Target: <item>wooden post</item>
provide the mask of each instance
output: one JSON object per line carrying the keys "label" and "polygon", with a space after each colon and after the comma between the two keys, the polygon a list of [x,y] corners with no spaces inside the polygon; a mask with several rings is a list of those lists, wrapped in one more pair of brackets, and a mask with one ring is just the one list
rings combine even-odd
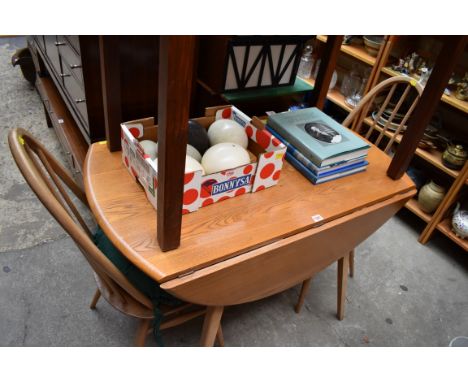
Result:
{"label": "wooden post", "polygon": [[327,38],[327,42],[323,53],[314,87],[311,97],[311,103],[310,104],[322,110],[326,99],[329,87],[335,67],[343,38],[343,36],[329,36]]}
{"label": "wooden post", "polygon": [[401,178],[407,169],[425,129],[429,123],[436,108],[440,100],[456,65],[464,51],[466,40],[465,36],[446,36],[444,39],[444,44],[438,56],[434,67],[416,108],[408,120],[408,126],[395,155],[388,169],[387,174],[390,178],[395,179]]}
{"label": "wooden post", "polygon": [[195,49],[195,36],[160,36],[158,115],[158,181],[157,204],[157,239],[162,250],[166,251],[177,248],[180,244],[182,209],[186,148],[188,136],[188,124]]}
{"label": "wooden post", "polygon": [[[363,93],[363,98],[379,81],[381,71],[387,61],[389,55],[391,51],[392,46],[397,38],[397,36],[385,36],[383,45],[379,51],[378,55],[375,60],[375,62]],[[363,122],[366,116],[363,109],[357,119],[356,117],[353,123],[352,122],[351,130],[355,131],[359,134],[363,126]]]}
{"label": "wooden post", "polygon": [[122,114],[121,102],[120,65],[119,36],[99,36],[100,63],[102,76],[102,86],[104,114],[105,129],[107,144],[110,151],[121,151],[120,130],[120,126]]}

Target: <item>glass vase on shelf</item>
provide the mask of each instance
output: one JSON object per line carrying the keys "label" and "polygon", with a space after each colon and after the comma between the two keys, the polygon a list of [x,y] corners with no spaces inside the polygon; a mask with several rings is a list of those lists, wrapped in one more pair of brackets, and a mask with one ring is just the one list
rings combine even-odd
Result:
{"label": "glass vase on shelf", "polygon": [[368,73],[361,70],[356,66],[353,66],[350,72],[345,75],[342,82],[340,90],[344,97],[346,104],[352,108],[356,107],[362,98],[366,83],[368,75]]}
{"label": "glass vase on shelf", "polygon": [[312,52],[313,52],[312,46],[308,45],[304,48],[303,52],[299,66],[298,71],[298,76],[304,79],[308,79],[311,77],[314,60],[312,56]]}

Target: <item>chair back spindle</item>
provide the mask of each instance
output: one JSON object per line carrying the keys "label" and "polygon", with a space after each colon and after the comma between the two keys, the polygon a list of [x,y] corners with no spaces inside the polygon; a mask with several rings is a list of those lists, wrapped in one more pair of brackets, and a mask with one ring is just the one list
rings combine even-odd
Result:
{"label": "chair back spindle", "polygon": [[[378,131],[378,135],[375,139],[375,145],[378,146],[384,141],[384,138],[388,139],[382,151],[389,153],[398,136],[404,133],[407,121],[414,110],[419,100],[423,90],[422,86],[412,78],[403,76],[397,76],[386,80],[377,85],[370,91],[350,113],[343,123],[345,127],[353,126],[353,130],[357,132],[362,132],[367,126],[368,128],[364,135],[367,140],[373,137],[374,133]],[[410,96],[414,97],[409,107],[404,111],[400,112],[410,99]],[[386,97],[379,105],[375,105],[377,98],[382,95]],[[398,88],[403,85],[405,88]],[[370,114],[370,121],[367,115]]]}

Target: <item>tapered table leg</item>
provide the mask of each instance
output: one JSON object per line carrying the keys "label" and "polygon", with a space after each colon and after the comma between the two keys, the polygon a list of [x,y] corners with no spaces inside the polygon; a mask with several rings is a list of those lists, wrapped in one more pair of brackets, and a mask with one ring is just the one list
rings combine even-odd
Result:
{"label": "tapered table leg", "polygon": [[349,275],[350,277],[354,277],[354,260],[355,250],[353,249],[349,254]]}
{"label": "tapered table leg", "polygon": [[221,347],[225,347],[224,338],[221,325],[220,324],[217,332],[216,337],[218,341],[218,343]]}
{"label": "tapered table leg", "polygon": [[337,317],[339,320],[343,320],[344,316],[347,285],[348,276],[349,268],[349,254],[344,257],[338,260],[338,273],[337,271],[338,278],[337,282],[338,286],[337,291]]}
{"label": "tapered table leg", "polygon": [[216,335],[218,331],[224,307],[222,306],[211,306],[207,308],[207,310],[202,330],[201,343],[200,341],[201,346],[213,346],[215,341]]}
{"label": "tapered table leg", "polygon": [[297,303],[295,307],[295,311],[296,313],[300,313],[301,310],[306,296],[309,289],[310,283],[312,279],[313,278],[311,278],[304,281],[303,281],[299,297]]}

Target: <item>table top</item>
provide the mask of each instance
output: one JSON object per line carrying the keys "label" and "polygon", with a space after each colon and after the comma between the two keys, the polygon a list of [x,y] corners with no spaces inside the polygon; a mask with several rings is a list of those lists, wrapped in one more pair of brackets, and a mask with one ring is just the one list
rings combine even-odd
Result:
{"label": "table top", "polygon": [[[86,158],[84,176],[86,194],[92,210],[100,226],[121,252],[131,261],[150,276],[161,283],[281,239],[310,229],[386,199],[416,189],[413,183],[407,175],[395,181],[385,175],[391,159],[375,146],[371,146],[368,159],[369,165],[366,171],[319,185],[312,184],[285,161],[278,185],[255,193],[250,193],[204,207],[195,212],[182,216],[181,247],[166,253],[160,250],[156,237],[156,213],[142,189],[131,177],[122,163],[121,152],[110,153],[103,142],[92,144]],[[312,217],[320,214],[323,220],[316,222]]]}

